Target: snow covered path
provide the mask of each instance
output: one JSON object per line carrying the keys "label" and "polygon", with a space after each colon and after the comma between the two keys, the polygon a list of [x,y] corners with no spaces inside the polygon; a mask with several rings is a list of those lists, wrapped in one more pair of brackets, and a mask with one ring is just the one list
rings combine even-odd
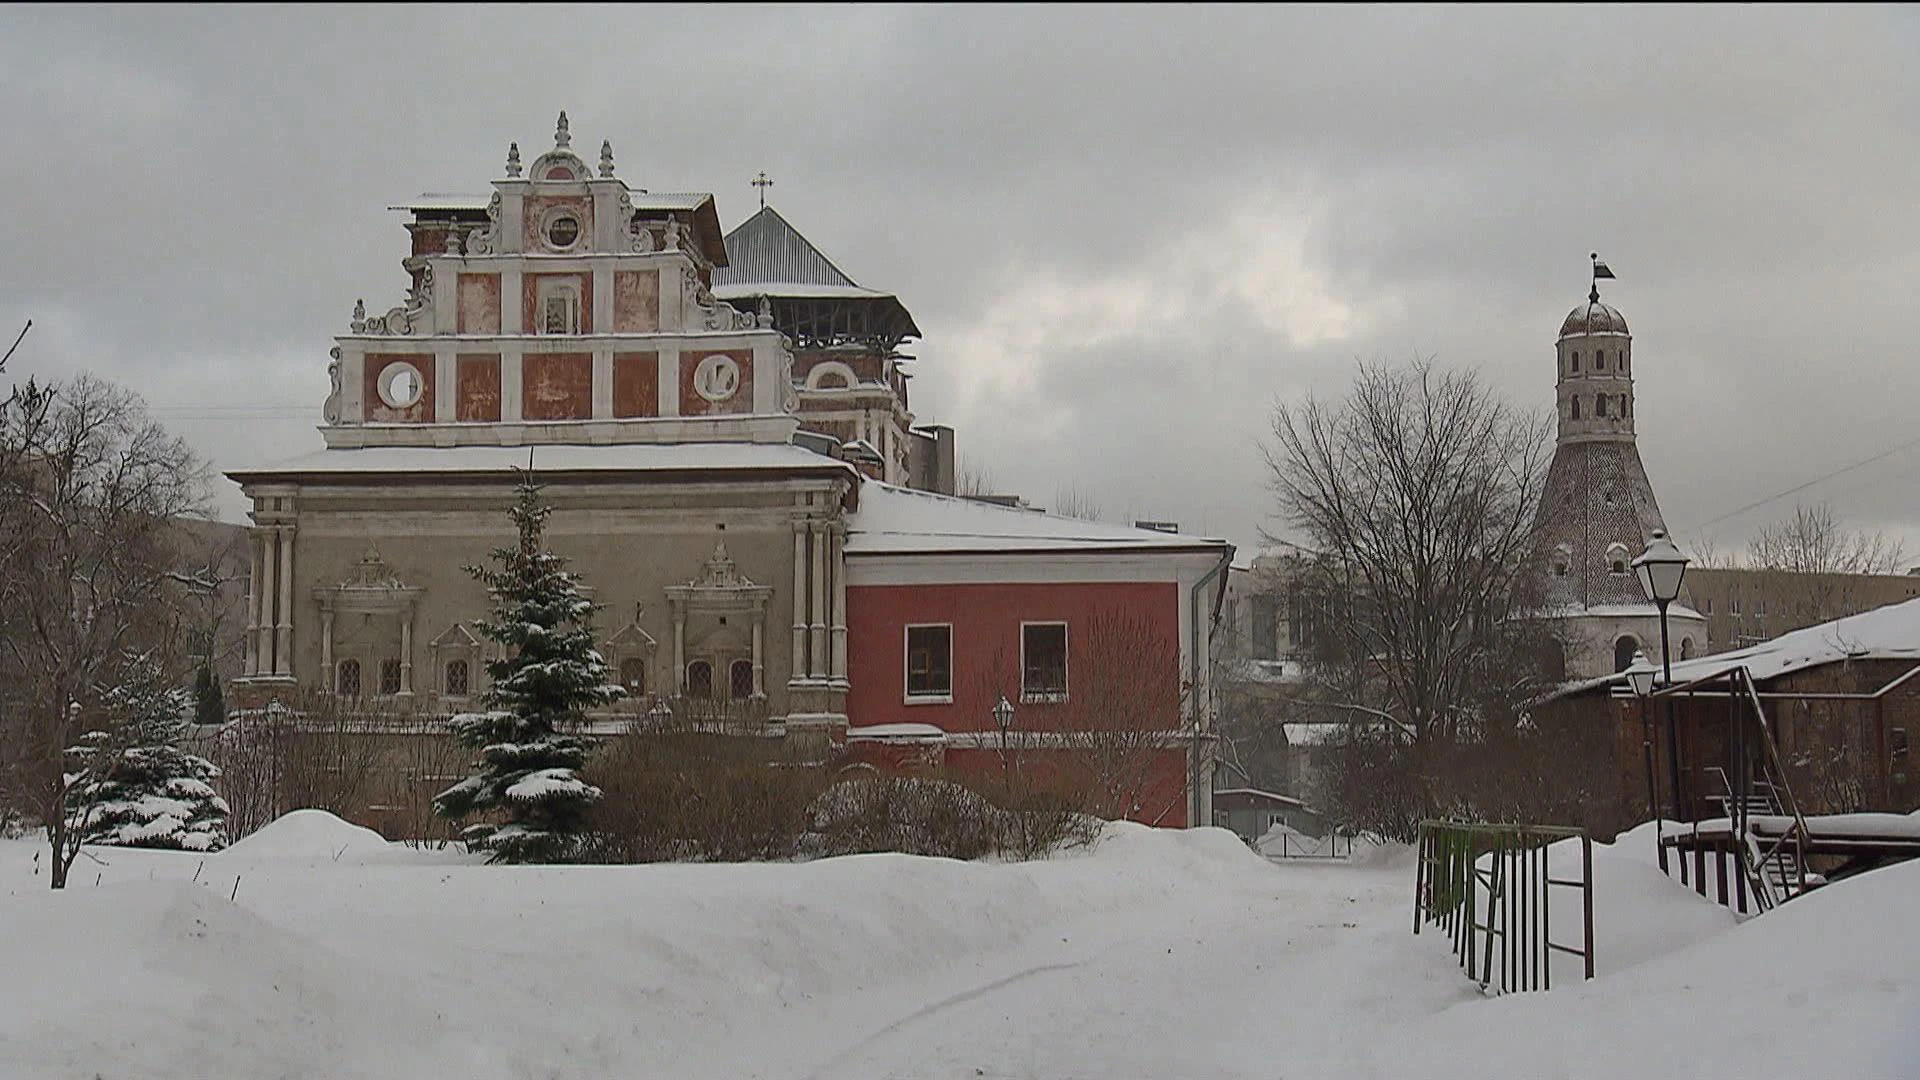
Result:
{"label": "snow covered path", "polygon": [[[471,1080],[659,1075],[696,1080],[1072,1080],[1690,1076],[1920,1076],[1920,1046],[1896,1043],[1920,1009],[1920,927],[1909,915],[1920,864],[1866,875],[1741,927],[1619,851],[1599,854],[1602,978],[1586,986],[1487,1001],[1463,980],[1438,936],[1409,934],[1410,867],[1404,853],[1366,865],[1264,862],[1217,829],[1178,834],[1117,825],[1094,853],[1008,866],[876,855],[792,865],[506,868],[389,847],[330,818],[291,817],[218,857],[110,850],[76,868],[72,891],[47,894],[27,844],[0,842],[0,969],[33,974],[0,982],[0,1077],[463,1077]],[[1820,1020],[1821,1035],[1781,1050],[1765,1037],[1807,1017]],[[1705,1032],[1742,1034],[1731,1052]]]}

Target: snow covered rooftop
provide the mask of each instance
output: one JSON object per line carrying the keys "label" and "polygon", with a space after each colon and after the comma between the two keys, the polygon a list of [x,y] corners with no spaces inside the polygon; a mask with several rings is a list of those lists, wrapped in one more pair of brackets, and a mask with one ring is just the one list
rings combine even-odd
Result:
{"label": "snow covered rooftop", "polygon": [[[725,443],[682,443],[678,444],[542,445],[531,448],[534,467],[539,472],[689,472],[799,469],[829,471],[849,469],[843,464],[792,444]],[[507,474],[528,467],[529,446],[465,446],[461,447],[380,447],[322,450],[264,466],[232,470],[228,475],[236,479],[288,475],[334,474],[487,473]]]}
{"label": "snow covered rooftop", "polygon": [[1225,541],[1091,522],[870,482],[861,486],[857,512],[851,516],[846,550],[849,555],[914,554],[949,551],[1018,552],[1136,549],[1144,551],[1226,550]]}
{"label": "snow covered rooftop", "polygon": [[[1673,680],[1684,683],[1718,675],[1745,665],[1755,680],[1763,681],[1808,668],[1845,660],[1888,659],[1920,661],[1920,599],[1914,599],[1783,634],[1778,637],[1745,648],[1672,663]],[[1624,676],[1615,674],[1570,685],[1561,692],[1563,696],[1620,681]]]}

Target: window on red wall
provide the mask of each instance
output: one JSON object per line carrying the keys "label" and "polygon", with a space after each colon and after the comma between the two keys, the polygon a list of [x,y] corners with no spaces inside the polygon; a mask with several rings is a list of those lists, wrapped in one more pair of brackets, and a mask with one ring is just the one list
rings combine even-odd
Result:
{"label": "window on red wall", "polygon": [[950,702],[952,697],[951,658],[952,631],[950,625],[923,625],[906,627],[906,697],[910,700],[934,700]]}
{"label": "window on red wall", "polygon": [[1027,701],[1056,701],[1065,699],[1068,687],[1067,656],[1067,623],[1029,623],[1022,625],[1021,655],[1022,659],[1022,698]]}

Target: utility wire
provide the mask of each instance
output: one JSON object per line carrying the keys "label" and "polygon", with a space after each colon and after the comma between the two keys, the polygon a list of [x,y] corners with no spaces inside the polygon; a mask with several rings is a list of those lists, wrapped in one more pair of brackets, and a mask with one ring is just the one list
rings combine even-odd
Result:
{"label": "utility wire", "polygon": [[1691,531],[1700,530],[1807,489],[1831,479],[1874,463],[1920,444],[1920,437],[1899,444],[1861,460],[1834,470],[1785,490],[1750,503],[1693,526]]}

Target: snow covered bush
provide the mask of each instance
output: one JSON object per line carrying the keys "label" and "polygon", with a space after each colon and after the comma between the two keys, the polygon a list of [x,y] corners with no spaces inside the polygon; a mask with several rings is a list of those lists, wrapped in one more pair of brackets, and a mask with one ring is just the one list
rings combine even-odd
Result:
{"label": "snow covered bush", "polygon": [[214,852],[226,845],[227,805],[211,786],[219,771],[205,759],[186,751],[179,745],[188,728],[192,707],[188,694],[168,684],[156,665],[144,656],[128,664],[122,683],[107,690],[104,702],[109,729],[90,732],[68,754],[74,770],[67,803],[69,826],[84,843]]}
{"label": "snow covered bush", "polygon": [[492,602],[490,616],[477,623],[482,635],[504,647],[505,657],[487,663],[492,684],[481,699],[488,711],[454,716],[449,725],[460,744],[480,752],[479,770],[441,793],[434,802],[441,815],[458,820],[481,814],[504,816],[504,824],[474,823],[464,831],[470,849],[489,852],[493,862],[547,862],[577,859],[587,852],[587,812],[603,793],[577,774],[594,748],[592,740],[574,732],[591,708],[610,704],[625,694],[594,645],[591,620],[596,608],[580,594],[578,577],[565,570],[565,560],[544,547],[544,526],[552,508],[542,503],[531,475],[523,475],[518,500],[509,513],[518,530],[518,544],[492,552],[497,568],[469,567],[466,571],[485,584]]}

